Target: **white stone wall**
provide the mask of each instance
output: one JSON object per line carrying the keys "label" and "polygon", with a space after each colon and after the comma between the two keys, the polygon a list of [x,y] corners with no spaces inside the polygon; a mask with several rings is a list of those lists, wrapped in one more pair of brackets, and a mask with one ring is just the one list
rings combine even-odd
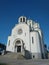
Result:
{"label": "white stone wall", "polygon": [[[39,37],[38,32],[33,31],[33,32],[30,33],[31,37],[31,53],[41,53],[40,46]],[[32,36],[33,38],[33,44],[32,41]]]}
{"label": "white stone wall", "polygon": [[[12,34],[11,38],[8,38],[9,41],[10,39],[10,45],[9,47],[7,42],[7,50],[12,51],[13,53],[14,49],[13,44],[15,44],[14,41],[19,38],[20,39],[22,39],[25,44],[25,49],[30,51],[30,44],[29,31],[29,26],[25,24],[20,24],[16,26],[15,27],[12,31],[12,32],[11,36]],[[18,29],[22,29],[23,33],[22,31],[22,34],[18,34]]]}

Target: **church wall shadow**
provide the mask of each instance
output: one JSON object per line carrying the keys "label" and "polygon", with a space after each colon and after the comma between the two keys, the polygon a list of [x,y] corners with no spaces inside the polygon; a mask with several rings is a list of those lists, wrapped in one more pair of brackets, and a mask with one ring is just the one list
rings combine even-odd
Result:
{"label": "church wall shadow", "polygon": [[25,50],[25,58],[27,59],[31,59],[32,57],[31,52],[27,50]]}

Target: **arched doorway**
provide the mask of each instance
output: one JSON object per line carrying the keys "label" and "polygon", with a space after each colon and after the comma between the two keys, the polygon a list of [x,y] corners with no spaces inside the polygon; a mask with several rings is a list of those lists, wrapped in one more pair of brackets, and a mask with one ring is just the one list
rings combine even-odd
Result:
{"label": "arched doorway", "polygon": [[21,41],[19,40],[17,40],[15,44],[15,52],[21,52]]}
{"label": "arched doorway", "polygon": [[22,52],[23,54],[24,50],[24,44],[22,40],[18,39],[17,39],[15,43],[15,52],[17,53],[21,53]]}

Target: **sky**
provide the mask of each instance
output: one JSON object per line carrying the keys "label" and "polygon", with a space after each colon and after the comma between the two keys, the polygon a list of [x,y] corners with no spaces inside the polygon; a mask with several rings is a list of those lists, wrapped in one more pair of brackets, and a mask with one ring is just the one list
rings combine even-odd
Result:
{"label": "sky", "polygon": [[26,16],[26,17],[35,21],[40,24],[41,29],[43,33],[44,38],[43,36],[44,39],[44,43],[48,45],[46,46],[49,46],[49,0],[0,0],[0,43],[7,44],[8,36],[11,35],[12,28],[16,25],[15,24],[19,23],[18,22],[18,18],[21,16]]}

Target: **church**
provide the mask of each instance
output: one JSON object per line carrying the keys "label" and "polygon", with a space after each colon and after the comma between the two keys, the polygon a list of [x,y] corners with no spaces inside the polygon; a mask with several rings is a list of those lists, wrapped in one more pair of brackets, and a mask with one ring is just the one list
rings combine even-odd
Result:
{"label": "church", "polygon": [[34,58],[39,59],[47,57],[45,55],[44,41],[43,38],[43,34],[40,28],[40,27],[39,23],[37,23],[34,21],[30,19],[28,19],[24,16],[20,16],[22,17],[19,17],[18,21],[18,25],[17,23],[12,30],[11,35],[12,36],[8,36],[7,44],[6,49],[8,51],[12,52],[13,53],[17,53],[15,54],[20,53],[27,58],[32,58],[33,59]]}

